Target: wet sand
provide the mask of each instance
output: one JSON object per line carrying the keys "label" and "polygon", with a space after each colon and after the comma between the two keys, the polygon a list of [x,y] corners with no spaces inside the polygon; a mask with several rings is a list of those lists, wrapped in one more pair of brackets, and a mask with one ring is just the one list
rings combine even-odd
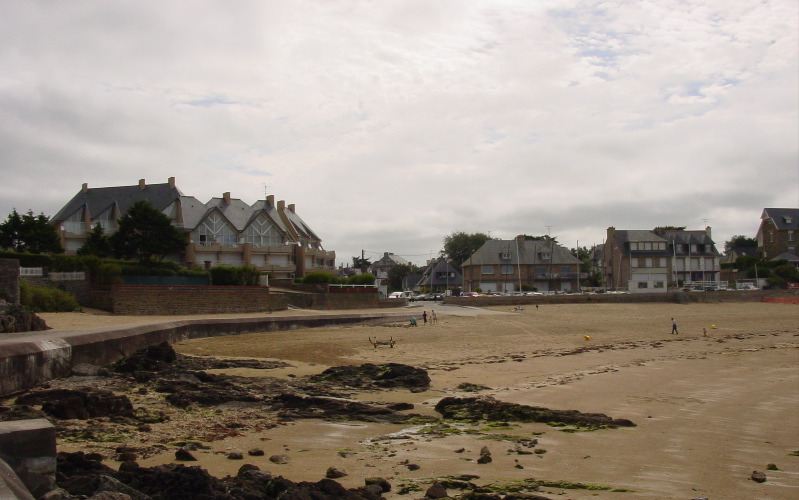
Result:
{"label": "wet sand", "polygon": [[[537,479],[606,485],[629,492],[595,491],[544,487],[539,494],[560,498],[753,498],[786,499],[799,497],[799,456],[790,455],[799,449],[799,310],[796,305],[753,303],[606,305],[602,304],[529,306],[519,312],[503,306],[472,316],[440,315],[437,325],[348,326],[210,338],[184,342],[174,347],[183,354],[286,360],[292,367],[265,371],[237,369],[235,373],[252,376],[290,377],[318,373],[331,365],[396,362],[427,368],[433,383],[427,392],[389,391],[361,393],[357,398],[366,401],[395,401],[415,404],[412,412],[434,416],[433,405],[445,395],[473,396],[455,389],[463,381],[490,387],[478,393],[520,404],[603,413],[635,422],[638,427],[567,433],[543,424],[521,424],[499,429],[470,426],[443,437],[401,435],[409,426],[355,423],[346,424],[299,420],[276,428],[208,443],[212,449],[198,452],[199,464],[215,476],[234,475],[244,461],[295,481],[318,481],[332,465],[350,474],[337,480],[348,487],[362,486],[364,477],[383,476],[396,486],[386,498],[420,498],[433,478],[461,474],[478,474],[478,484]],[[123,317],[42,315],[54,328],[96,328],[104,320],[124,322]],[[524,455],[512,452],[512,441],[485,438],[487,434],[537,438],[545,453]],[[218,451],[263,448],[266,456],[231,462]],[[398,485],[419,481],[422,492],[399,496]],[[394,348],[373,348],[366,337],[398,340]],[[144,467],[170,461],[172,455],[167,453],[139,461]],[[492,452],[493,462],[481,465],[475,461],[484,445]],[[754,469],[766,472],[768,480],[761,484],[748,479]],[[287,454],[289,464],[271,464],[269,455]],[[677,318],[680,334],[671,336],[671,317]],[[407,311],[420,318],[427,304]],[[396,439],[372,439],[394,433]],[[782,470],[766,471],[769,462]]]}

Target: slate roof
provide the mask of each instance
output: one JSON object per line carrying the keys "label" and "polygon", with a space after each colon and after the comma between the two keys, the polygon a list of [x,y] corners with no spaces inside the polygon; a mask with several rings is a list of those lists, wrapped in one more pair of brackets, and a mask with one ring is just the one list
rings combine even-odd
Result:
{"label": "slate roof", "polygon": [[150,202],[156,209],[163,211],[175,200],[183,195],[178,188],[172,187],[167,183],[145,185],[143,189],[139,185],[112,187],[90,188],[85,191],[81,190],[52,218],[52,222],[60,222],[64,221],[84,206],[88,208],[90,219],[94,220],[108,208],[116,204],[120,214],[124,214],[134,203],[144,200]]}
{"label": "slate roof", "polygon": [[[471,256],[461,266],[482,265],[511,264],[531,265],[540,264],[567,265],[580,264],[579,260],[571,254],[569,250],[562,246],[549,240],[526,240],[518,243],[518,261],[517,257],[517,240],[488,240]],[[551,253],[551,259],[542,260],[539,255],[547,252]],[[510,259],[501,259],[500,254],[510,254]]]}
{"label": "slate roof", "polygon": [[761,219],[766,219],[770,218],[774,223],[778,230],[799,230],[799,208],[765,208],[761,217]]}
{"label": "slate roof", "polygon": [[[463,277],[461,271],[442,258],[439,258],[433,262],[424,270],[421,278],[418,283],[418,286],[453,286],[457,287],[463,284]],[[438,273],[445,273],[444,277],[439,277]],[[448,273],[454,273],[454,276],[448,277]]]}

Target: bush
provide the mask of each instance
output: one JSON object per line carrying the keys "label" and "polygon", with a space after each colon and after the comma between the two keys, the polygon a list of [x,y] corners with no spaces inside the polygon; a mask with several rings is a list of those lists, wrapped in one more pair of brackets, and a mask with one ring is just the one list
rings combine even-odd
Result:
{"label": "bush", "polygon": [[122,268],[119,264],[105,262],[99,265],[96,271],[92,275],[96,285],[114,285],[123,283],[121,276],[122,272]]}
{"label": "bush", "polygon": [[330,273],[319,271],[321,272],[316,272],[308,273],[305,277],[298,281],[302,283],[309,284],[327,283],[332,284],[341,284],[342,280],[338,277]]}
{"label": "bush", "polygon": [[260,282],[261,273],[256,266],[243,266],[239,267],[229,266],[216,266],[210,269],[211,281],[213,285],[222,286],[258,286]]}
{"label": "bush", "polygon": [[20,305],[21,305],[35,312],[70,312],[80,310],[80,307],[75,297],[71,294],[62,290],[36,287],[24,281],[20,281]]}
{"label": "bush", "polygon": [[351,276],[346,280],[347,284],[362,285],[374,285],[376,278],[374,275],[368,273],[364,273]]}

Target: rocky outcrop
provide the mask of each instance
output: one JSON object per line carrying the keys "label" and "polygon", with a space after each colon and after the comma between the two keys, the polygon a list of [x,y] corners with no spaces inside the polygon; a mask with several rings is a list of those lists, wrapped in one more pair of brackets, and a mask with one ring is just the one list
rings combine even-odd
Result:
{"label": "rocky outcrop", "polygon": [[348,387],[363,389],[406,388],[413,392],[421,392],[430,388],[430,377],[424,369],[396,363],[377,365],[367,363],[356,366],[346,366],[332,367],[319,374],[309,378],[314,382],[329,382]]}
{"label": "rocky outcrop", "polygon": [[474,421],[486,420],[491,421],[516,421],[523,422],[558,423],[590,428],[611,427],[633,427],[634,423],[626,419],[614,419],[604,414],[598,413],[583,413],[576,410],[554,410],[542,407],[536,407],[498,401],[490,396],[465,398],[449,397],[444,398],[436,404],[435,410],[447,419]]}
{"label": "rocky outcrop", "polygon": [[38,316],[33,312],[24,310],[22,307],[13,305],[4,307],[0,303],[0,333],[11,333],[49,330],[50,328],[43,319]]}

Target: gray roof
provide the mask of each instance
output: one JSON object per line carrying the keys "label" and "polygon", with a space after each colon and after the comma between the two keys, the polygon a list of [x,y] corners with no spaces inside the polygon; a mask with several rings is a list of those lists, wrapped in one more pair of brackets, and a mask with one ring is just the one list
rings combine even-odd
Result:
{"label": "gray roof", "polygon": [[88,209],[90,219],[95,219],[109,208],[116,204],[120,214],[124,214],[133,204],[139,201],[148,201],[158,210],[163,211],[175,200],[182,196],[180,190],[166,183],[145,185],[142,189],[139,185],[114,187],[90,188],[85,191],[81,190],[52,218],[53,223],[64,221],[85,205]]}
{"label": "gray roof", "polygon": [[765,208],[761,217],[761,219],[765,219],[769,218],[773,220],[778,230],[799,230],[799,208]]}
{"label": "gray roof", "polygon": [[[517,244],[517,240],[488,240],[462,264],[463,266],[500,264],[504,263],[529,265],[540,264],[552,264],[559,265],[580,264],[579,260],[571,254],[569,250],[551,240],[545,239],[541,240],[526,240]],[[543,260],[539,256],[543,253],[551,253],[551,259]],[[500,254],[508,254],[510,258],[502,259]],[[517,257],[517,246],[518,248],[518,260]]]}

